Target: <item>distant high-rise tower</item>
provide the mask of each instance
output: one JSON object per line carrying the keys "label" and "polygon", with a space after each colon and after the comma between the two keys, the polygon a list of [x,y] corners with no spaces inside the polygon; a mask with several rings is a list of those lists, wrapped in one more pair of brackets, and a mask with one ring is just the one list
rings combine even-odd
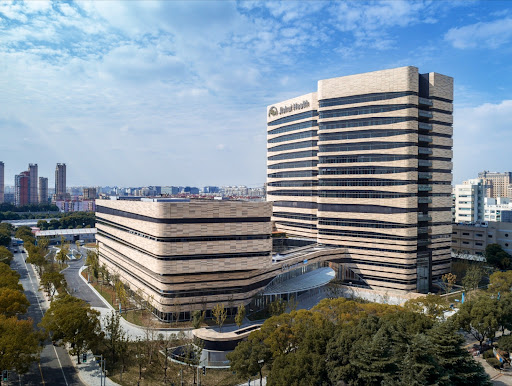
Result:
{"label": "distant high-rise tower", "polygon": [[39,188],[38,197],[39,203],[43,204],[47,204],[48,202],[48,178],[44,177],[39,177]]}
{"label": "distant high-rise tower", "polygon": [[1,160],[0,163],[0,204],[4,202],[4,164]]}
{"label": "distant high-rise tower", "polygon": [[15,176],[15,206],[21,206],[29,204],[30,190],[29,192],[30,179],[30,175],[29,171],[25,171]]}
{"label": "distant high-rise tower", "polygon": [[484,181],[488,186],[487,193],[487,197],[497,198],[500,197],[508,197],[508,189],[512,182],[512,172],[502,172],[504,173],[497,172],[493,172],[485,171],[479,173],[478,177],[484,180]]}
{"label": "distant high-rise tower", "polygon": [[60,200],[64,200],[66,197],[66,164],[57,163],[55,173],[55,196],[54,194],[55,199],[54,201]]}
{"label": "distant high-rise tower", "polygon": [[32,204],[38,204],[39,200],[38,199],[38,165],[36,164],[29,164],[28,173],[29,171],[29,203]]}
{"label": "distant high-rise tower", "polygon": [[84,188],[83,191],[83,199],[86,200],[94,200],[96,197],[96,188],[92,187],[90,188]]}

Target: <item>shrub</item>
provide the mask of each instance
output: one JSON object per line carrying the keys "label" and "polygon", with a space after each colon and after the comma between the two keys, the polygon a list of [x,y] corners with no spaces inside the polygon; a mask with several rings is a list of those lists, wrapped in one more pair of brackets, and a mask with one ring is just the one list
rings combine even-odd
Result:
{"label": "shrub", "polygon": [[490,358],[494,358],[494,354],[492,349],[490,349],[486,351],[483,354],[483,358],[486,359]]}
{"label": "shrub", "polygon": [[493,367],[497,369],[501,368],[502,364],[501,363],[498,359],[494,358],[490,358],[486,359],[487,363]]}

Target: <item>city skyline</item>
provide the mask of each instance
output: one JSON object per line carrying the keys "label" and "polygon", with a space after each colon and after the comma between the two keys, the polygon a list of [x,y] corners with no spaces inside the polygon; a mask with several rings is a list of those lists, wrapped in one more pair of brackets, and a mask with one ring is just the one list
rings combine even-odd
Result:
{"label": "city skyline", "polygon": [[253,2],[167,2],[1,3],[0,15],[5,32],[0,38],[5,67],[0,80],[4,90],[0,101],[11,108],[0,113],[0,129],[4,135],[0,150],[5,166],[5,181],[13,181],[15,174],[34,159],[42,171],[63,160],[70,170],[68,185],[162,185],[179,181],[180,185],[261,185],[265,182],[266,106],[315,89],[317,80],[413,64],[427,71],[438,71],[455,77],[454,134],[454,183],[459,183],[482,170],[504,170],[503,163],[509,162],[507,121],[512,109],[512,101],[507,93],[512,80],[504,75],[510,70],[512,12],[508,2],[432,2],[393,1],[389,2],[307,2],[301,3]]}

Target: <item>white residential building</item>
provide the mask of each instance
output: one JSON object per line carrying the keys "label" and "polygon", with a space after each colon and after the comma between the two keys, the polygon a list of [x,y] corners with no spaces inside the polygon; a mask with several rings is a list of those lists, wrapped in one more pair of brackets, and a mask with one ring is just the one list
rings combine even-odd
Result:
{"label": "white residential building", "polygon": [[510,198],[499,197],[497,198],[485,198],[484,203],[484,211],[485,209],[484,218],[485,221],[509,222],[510,216],[512,212],[512,203]]}
{"label": "white residential building", "polygon": [[465,181],[460,185],[456,185],[453,191],[455,201],[454,208],[455,206],[454,223],[475,223],[484,221],[484,199],[486,195],[486,191],[488,187],[485,183],[483,179],[472,179]]}

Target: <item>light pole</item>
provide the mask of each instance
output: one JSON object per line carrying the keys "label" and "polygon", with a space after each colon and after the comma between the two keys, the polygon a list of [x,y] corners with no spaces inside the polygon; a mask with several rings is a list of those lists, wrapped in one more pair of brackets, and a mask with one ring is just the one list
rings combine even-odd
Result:
{"label": "light pole", "polygon": [[99,355],[101,356],[94,356],[95,359],[100,358],[100,386],[106,386],[106,359],[103,358],[103,354]]}

